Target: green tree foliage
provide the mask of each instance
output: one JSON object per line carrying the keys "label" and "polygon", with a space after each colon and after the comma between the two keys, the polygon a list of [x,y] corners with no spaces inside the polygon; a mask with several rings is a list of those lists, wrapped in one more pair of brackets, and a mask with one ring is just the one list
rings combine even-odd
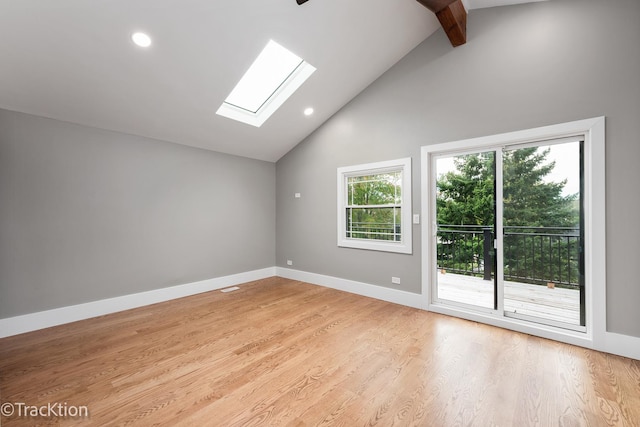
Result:
{"label": "green tree foliage", "polygon": [[437,220],[439,224],[466,225],[494,225],[494,168],[495,162],[493,153],[482,153],[473,155],[459,156],[453,160],[457,170],[448,172],[437,181]]}
{"label": "green tree foliage", "polygon": [[579,212],[576,208],[577,194],[566,196],[562,195],[567,180],[559,182],[545,182],[544,179],[555,169],[555,162],[547,162],[548,149],[541,151],[535,147],[516,150],[506,151],[503,162],[504,174],[504,226],[551,227],[572,227],[578,225],[579,217]]}
{"label": "green tree foliage", "polygon": [[[565,227],[576,226],[578,222],[578,212],[576,208],[577,194],[566,196],[561,195],[567,182],[547,182],[543,179],[554,170],[555,162],[547,162],[548,149],[540,151],[536,147],[506,151],[503,158],[504,184],[503,192],[504,206],[504,226],[551,227]],[[459,156],[453,160],[457,170],[446,173],[437,180],[438,191],[437,200],[437,219],[439,224],[494,226],[494,177],[495,161],[493,152]]]}

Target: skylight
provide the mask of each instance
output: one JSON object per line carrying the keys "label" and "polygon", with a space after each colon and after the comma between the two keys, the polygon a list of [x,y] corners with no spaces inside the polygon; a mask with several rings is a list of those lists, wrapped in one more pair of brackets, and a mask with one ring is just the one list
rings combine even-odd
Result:
{"label": "skylight", "polygon": [[296,55],[272,40],[271,39],[217,111],[217,114],[258,127],[262,125],[304,82],[316,69]]}

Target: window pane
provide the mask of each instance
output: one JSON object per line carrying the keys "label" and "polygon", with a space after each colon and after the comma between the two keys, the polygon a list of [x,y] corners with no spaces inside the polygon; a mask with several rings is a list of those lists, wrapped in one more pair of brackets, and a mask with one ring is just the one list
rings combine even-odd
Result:
{"label": "window pane", "polygon": [[397,241],[401,241],[401,208],[397,207],[392,207],[388,208],[347,208],[346,213],[346,237],[356,239],[388,240]]}
{"label": "window pane", "polygon": [[[411,197],[411,158],[393,160],[359,165],[341,167],[337,169],[338,187],[337,195],[338,213],[338,246],[343,247],[412,254]],[[403,195],[402,191],[403,183],[406,187]]]}
{"label": "window pane", "polygon": [[504,242],[503,267],[505,283],[504,298],[505,312],[515,317],[524,315],[550,321],[585,327],[584,294],[584,277],[581,270],[584,242],[581,227],[582,192],[581,173],[581,141],[570,142],[521,148],[507,149],[503,154],[504,183],[503,238]]}
{"label": "window pane", "polygon": [[348,199],[347,204],[357,206],[380,205],[388,205],[401,204],[401,170],[388,173],[348,177],[347,185],[348,189]]}
{"label": "window pane", "polygon": [[436,239],[437,299],[489,309],[497,309],[497,286],[495,270],[495,256],[493,252],[493,242],[495,234],[495,169],[496,159],[494,150],[470,154],[439,157],[436,162],[436,208],[437,230]]}

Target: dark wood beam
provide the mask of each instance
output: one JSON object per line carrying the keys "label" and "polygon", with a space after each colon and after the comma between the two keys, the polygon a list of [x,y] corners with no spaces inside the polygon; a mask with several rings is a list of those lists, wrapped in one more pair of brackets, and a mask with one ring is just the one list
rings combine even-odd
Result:
{"label": "dark wood beam", "polygon": [[436,14],[436,16],[453,46],[455,47],[466,43],[466,27],[467,13],[461,0],[416,0],[420,3]]}

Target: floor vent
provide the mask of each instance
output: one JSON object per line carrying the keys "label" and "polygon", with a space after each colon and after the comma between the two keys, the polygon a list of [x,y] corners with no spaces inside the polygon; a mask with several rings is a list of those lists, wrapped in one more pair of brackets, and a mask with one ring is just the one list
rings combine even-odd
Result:
{"label": "floor vent", "polygon": [[221,292],[225,293],[235,291],[240,289],[239,287],[235,286],[234,287],[226,288],[221,290]]}

